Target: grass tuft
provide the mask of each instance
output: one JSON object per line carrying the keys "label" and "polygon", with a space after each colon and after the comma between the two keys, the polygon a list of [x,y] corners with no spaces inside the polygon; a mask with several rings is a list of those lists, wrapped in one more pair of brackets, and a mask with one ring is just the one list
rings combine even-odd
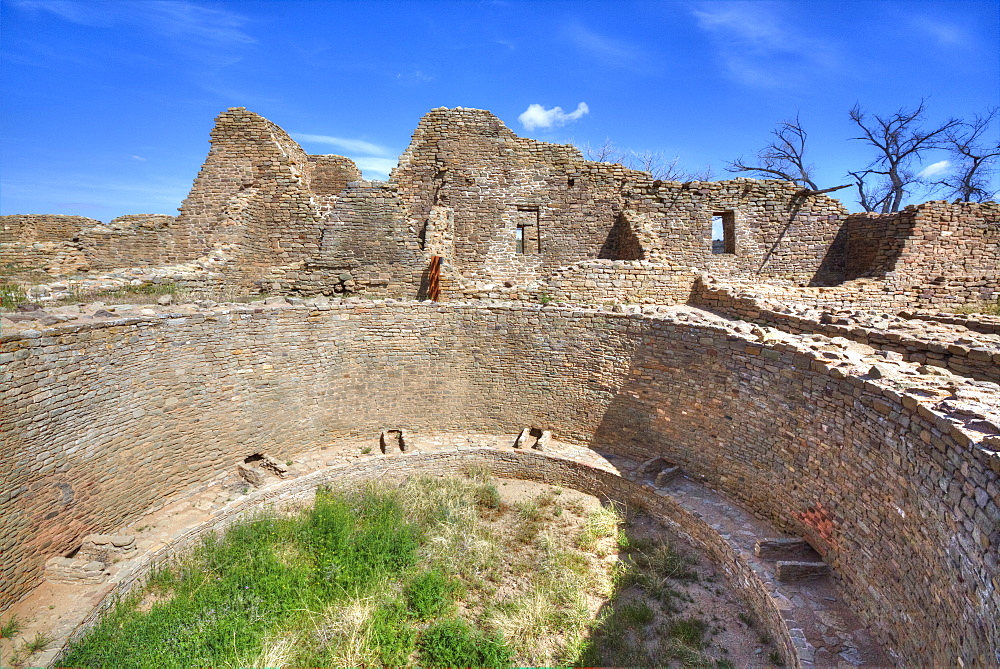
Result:
{"label": "grass tuft", "polygon": [[7,620],[0,624],[0,638],[12,639],[19,635],[23,629],[23,621],[19,618],[17,614],[12,614]]}

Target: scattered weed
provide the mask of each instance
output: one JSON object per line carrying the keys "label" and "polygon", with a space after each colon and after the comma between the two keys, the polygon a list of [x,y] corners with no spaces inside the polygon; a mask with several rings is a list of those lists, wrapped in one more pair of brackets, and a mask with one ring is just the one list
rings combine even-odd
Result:
{"label": "scattered weed", "polygon": [[973,314],[1000,315],[1000,298],[995,301],[986,301],[968,304],[955,308],[954,312],[958,314]]}
{"label": "scattered weed", "polygon": [[19,305],[27,302],[27,296],[21,287],[17,284],[0,281],[0,308],[7,309],[14,309]]}
{"label": "scattered weed", "polygon": [[768,655],[768,659],[771,664],[777,667],[784,667],[784,662],[780,653],[776,650],[772,650]]}
{"label": "scattered weed", "polygon": [[12,639],[19,635],[23,629],[23,621],[19,618],[17,614],[14,614],[4,622],[0,624],[0,638]]}
{"label": "scattered weed", "polygon": [[29,655],[43,651],[50,645],[54,638],[40,631],[38,631],[30,641],[25,641],[22,646]]}

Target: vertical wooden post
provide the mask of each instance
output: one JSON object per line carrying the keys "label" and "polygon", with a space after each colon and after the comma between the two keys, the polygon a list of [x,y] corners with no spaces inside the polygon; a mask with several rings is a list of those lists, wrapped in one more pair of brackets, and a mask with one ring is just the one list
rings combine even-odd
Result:
{"label": "vertical wooden post", "polygon": [[441,256],[432,256],[431,259],[428,288],[428,298],[433,301],[439,301],[440,291]]}

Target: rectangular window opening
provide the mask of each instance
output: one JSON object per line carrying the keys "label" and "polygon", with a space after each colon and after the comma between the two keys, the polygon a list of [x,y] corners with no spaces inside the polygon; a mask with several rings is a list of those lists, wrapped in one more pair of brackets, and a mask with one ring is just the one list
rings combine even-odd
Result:
{"label": "rectangular window opening", "polygon": [[712,254],[729,254],[734,255],[736,251],[735,218],[735,212],[731,211],[726,211],[722,212],[712,213]]}
{"label": "rectangular window opening", "polygon": [[541,254],[541,244],[538,208],[517,208],[517,222],[515,232],[515,249],[517,254]]}

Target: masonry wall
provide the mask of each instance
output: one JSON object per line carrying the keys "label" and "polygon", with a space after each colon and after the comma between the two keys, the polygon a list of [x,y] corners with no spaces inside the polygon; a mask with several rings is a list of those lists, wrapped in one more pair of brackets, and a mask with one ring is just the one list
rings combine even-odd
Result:
{"label": "masonry wall", "polygon": [[81,228],[94,225],[101,225],[101,221],[77,216],[49,215],[0,215],[0,274],[16,276],[27,273],[48,272],[55,273],[88,270],[87,260],[75,238]]}
{"label": "masonry wall", "polygon": [[263,449],[280,458],[350,435],[374,440],[380,429],[514,431],[527,424],[551,428],[556,435],[641,459],[660,453],[783,528],[807,538],[831,563],[852,605],[908,661],[953,664],[958,656],[987,665],[998,642],[998,462],[951,422],[896,390],[851,377],[789,344],[765,345],[721,327],[573,309],[357,303],[330,309],[245,310],[180,318],[127,320],[100,327],[69,327],[2,338],[0,433],[9,474],[0,493],[0,548],[5,605],[36,584],[44,557],[72,550],[83,535],[119,526],[174,493],[207,480],[240,458]]}
{"label": "masonry wall", "polygon": [[260,276],[264,267],[298,261],[318,252],[322,228],[320,203],[311,189],[310,177],[316,176],[322,194],[327,194],[352,176],[349,161],[343,157],[309,156],[277,125],[243,108],[231,108],[218,116],[211,133],[211,149],[178,216],[178,244],[186,246],[195,257],[219,245],[231,245],[240,255],[237,272],[242,278]]}

